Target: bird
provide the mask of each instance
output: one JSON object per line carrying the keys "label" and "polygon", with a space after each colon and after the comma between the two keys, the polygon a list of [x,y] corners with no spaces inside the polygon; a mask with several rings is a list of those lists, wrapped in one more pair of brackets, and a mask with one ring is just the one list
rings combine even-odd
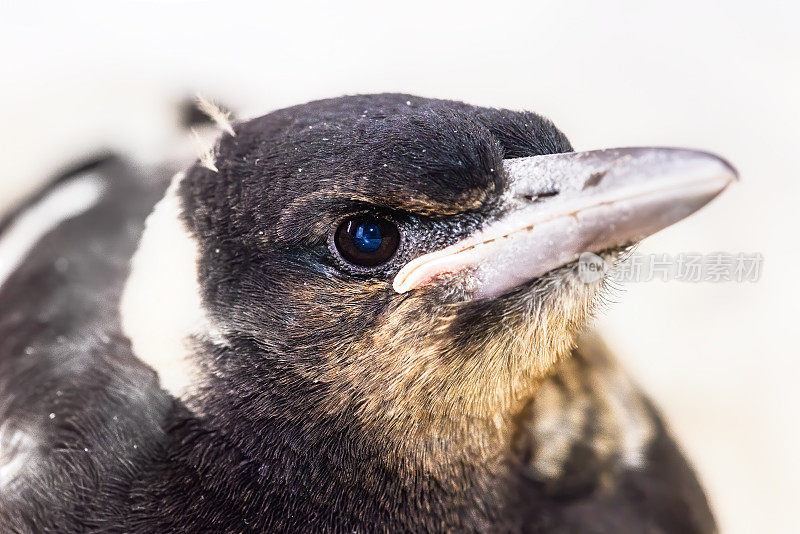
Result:
{"label": "bird", "polygon": [[[220,132],[209,148],[179,171],[174,162],[148,167],[117,153],[104,154],[67,170],[0,221],[0,530],[7,532],[366,532],[711,533],[717,527],[704,490],[657,409],[606,348],[591,322],[613,291],[612,275],[638,241],[686,217],[708,203],[738,177],[723,158],[697,150],[650,147],[578,151],[552,122],[538,114],[386,92],[318,100],[243,121],[206,100],[200,104]],[[581,270],[588,253],[600,269],[591,280]]]}

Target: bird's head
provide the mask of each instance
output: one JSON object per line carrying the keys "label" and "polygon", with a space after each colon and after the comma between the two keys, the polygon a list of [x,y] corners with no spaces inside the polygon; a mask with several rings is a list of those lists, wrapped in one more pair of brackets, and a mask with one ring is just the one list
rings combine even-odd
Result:
{"label": "bird's head", "polygon": [[331,99],[286,109],[236,125],[217,142],[212,161],[196,164],[178,177],[149,220],[123,302],[123,323],[137,353],[161,373],[163,385],[201,410],[221,396],[242,411],[262,417],[341,417],[369,428],[438,434],[468,419],[502,427],[535,392],[537,382],[567,353],[605,288],[602,279],[588,283],[579,276],[575,261],[583,251],[596,252],[612,264],[622,248],[692,213],[719,193],[735,175],[719,158],[693,151],[643,148],[575,153],[564,135],[549,121],[533,113],[491,109],[404,95],[374,95]]}

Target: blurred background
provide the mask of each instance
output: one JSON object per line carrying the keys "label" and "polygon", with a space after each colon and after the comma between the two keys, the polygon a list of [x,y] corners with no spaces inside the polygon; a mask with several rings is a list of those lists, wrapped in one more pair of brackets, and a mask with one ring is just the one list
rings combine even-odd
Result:
{"label": "blurred background", "polygon": [[0,214],[67,163],[103,148],[120,149],[144,162],[157,162],[187,143],[177,127],[176,103],[198,92],[229,105],[243,118],[318,98],[354,93],[397,91],[460,100],[481,105],[533,110],[549,117],[568,135],[577,150],[634,145],[684,146],[718,152],[739,168],[742,180],[704,210],[645,242],[639,250],[646,253],[761,253],[764,259],[759,282],[696,283],[655,281],[626,285],[596,323],[608,342],[659,404],[705,483],[723,533],[797,532],[796,508],[800,503],[800,432],[798,425],[800,362],[800,307],[798,215],[800,208],[800,5],[796,2],[498,2],[288,2],[279,3],[161,1],[5,3],[0,28],[0,155]]}

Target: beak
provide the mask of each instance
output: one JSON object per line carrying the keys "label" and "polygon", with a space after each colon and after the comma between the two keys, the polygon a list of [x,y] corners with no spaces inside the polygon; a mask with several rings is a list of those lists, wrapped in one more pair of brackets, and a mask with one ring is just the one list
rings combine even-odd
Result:
{"label": "beak", "polygon": [[574,261],[584,252],[598,252],[638,241],[688,216],[709,202],[738,177],[736,170],[721,158],[705,152],[667,148],[620,148],[614,149],[555,154],[504,160],[504,169],[509,184],[496,217],[475,234],[446,248],[419,257],[406,264],[396,275],[393,284],[397,293],[404,293],[430,283],[441,274],[468,271],[476,298],[493,298],[559,267]]}

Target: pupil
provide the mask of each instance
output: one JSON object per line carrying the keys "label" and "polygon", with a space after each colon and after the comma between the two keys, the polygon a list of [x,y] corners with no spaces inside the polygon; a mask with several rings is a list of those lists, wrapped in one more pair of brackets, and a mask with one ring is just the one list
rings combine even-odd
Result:
{"label": "pupil", "polygon": [[371,222],[362,222],[356,227],[355,231],[352,235],[353,242],[358,250],[365,252],[373,252],[379,248],[383,239],[383,236],[379,225]]}

